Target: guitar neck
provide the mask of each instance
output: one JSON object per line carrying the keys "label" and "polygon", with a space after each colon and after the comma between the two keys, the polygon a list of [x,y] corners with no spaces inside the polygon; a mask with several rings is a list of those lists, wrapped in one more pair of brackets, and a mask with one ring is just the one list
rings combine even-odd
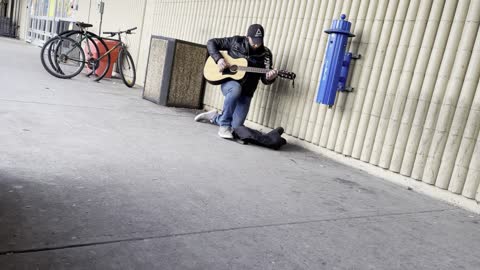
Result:
{"label": "guitar neck", "polygon": [[264,74],[270,71],[271,71],[271,69],[261,68],[252,67],[238,66],[238,70],[244,71],[252,73],[257,73]]}

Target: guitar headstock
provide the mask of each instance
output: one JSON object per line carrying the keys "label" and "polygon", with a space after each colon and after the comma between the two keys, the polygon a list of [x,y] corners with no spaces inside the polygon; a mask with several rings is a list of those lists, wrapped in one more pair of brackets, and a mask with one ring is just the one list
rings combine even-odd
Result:
{"label": "guitar headstock", "polygon": [[293,72],[288,71],[284,70],[278,70],[278,76],[285,79],[294,80],[296,78],[296,74]]}

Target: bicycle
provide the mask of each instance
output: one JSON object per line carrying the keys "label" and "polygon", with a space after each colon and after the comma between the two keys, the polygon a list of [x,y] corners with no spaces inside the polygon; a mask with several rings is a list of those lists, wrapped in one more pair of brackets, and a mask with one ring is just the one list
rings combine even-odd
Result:
{"label": "bicycle", "polygon": [[[127,44],[122,41],[121,34],[134,34],[131,32],[138,28],[136,27],[123,31],[111,32],[103,32],[103,34],[110,35],[111,38],[118,35],[118,39],[104,38],[110,40],[118,41],[118,43],[108,51],[97,59],[97,61],[101,61],[105,56],[110,54],[118,48],[119,52],[118,54],[117,67],[121,77],[126,86],[130,87],[130,88],[134,86],[136,81],[136,70],[133,58],[129,52]],[[109,69],[109,65],[107,65],[107,70]]]}
{"label": "bicycle", "polygon": [[[111,59],[109,54],[105,60],[107,62],[107,66],[104,70],[98,71],[99,66],[96,58],[101,55],[99,45],[102,47],[103,51],[107,51],[107,46],[102,38],[91,32],[86,30],[93,25],[81,22],[77,22],[76,25],[81,30],[69,30],[61,33],[48,41],[44,45],[41,52],[41,60],[44,67],[50,74],[56,77],[65,79],[73,77],[77,75],[76,73],[66,74],[62,69],[57,60],[58,56],[59,44],[63,43],[61,37],[70,38],[73,40],[78,42],[81,48],[85,48],[84,53],[86,53],[86,60],[87,64],[86,66],[90,71],[86,76],[97,75],[95,81],[99,81],[104,78],[108,70],[108,66],[110,65]],[[67,42],[72,46],[71,43],[71,39]]]}
{"label": "bicycle", "polygon": [[[128,51],[128,46],[122,41],[121,34],[131,34],[137,27],[123,31],[113,32],[103,32],[112,37],[118,35],[118,39],[114,39],[104,38],[106,39],[118,41],[116,45],[101,55],[97,52],[98,58],[93,57],[91,51],[90,46],[87,46],[89,51],[89,58],[87,59],[79,43],[65,35],[81,34],[78,32],[67,32],[52,39],[47,42],[42,49],[42,63],[47,71],[54,76],[65,79],[74,77],[80,73],[85,67],[89,68],[91,71],[88,75],[96,74],[96,70],[100,65],[100,61],[107,58],[105,69],[101,73],[95,81],[103,79],[110,67],[110,54],[117,49],[119,50],[119,57],[117,63],[117,68],[124,83],[129,87],[134,87],[136,80],[136,71],[132,56]],[[91,40],[87,31],[80,31],[84,34],[82,40],[86,39]],[[44,59],[45,52],[46,50],[51,68],[46,63]],[[102,44],[105,44],[103,38],[99,37],[92,33],[96,39],[100,40]],[[73,70],[67,74],[65,71]]]}

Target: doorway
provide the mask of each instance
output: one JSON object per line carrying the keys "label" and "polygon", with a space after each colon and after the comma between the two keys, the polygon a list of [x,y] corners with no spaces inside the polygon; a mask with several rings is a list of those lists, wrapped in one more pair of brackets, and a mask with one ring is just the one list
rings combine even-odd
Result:
{"label": "doorway", "polygon": [[18,34],[18,21],[20,13],[20,0],[0,0],[0,36],[16,38]]}

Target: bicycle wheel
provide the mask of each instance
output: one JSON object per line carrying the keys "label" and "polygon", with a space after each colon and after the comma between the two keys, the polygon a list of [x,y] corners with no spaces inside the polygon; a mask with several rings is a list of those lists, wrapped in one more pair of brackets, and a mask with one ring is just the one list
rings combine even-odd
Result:
{"label": "bicycle wheel", "polygon": [[[44,48],[48,50],[49,51],[45,51],[45,55],[44,53],[42,53],[48,61],[49,65],[50,68],[54,69],[56,73],[62,74],[64,73],[60,70],[58,68],[56,64],[54,59],[56,47],[55,44],[59,42],[58,38],[57,41],[53,43],[51,43],[51,45],[47,47]],[[69,37],[66,35],[77,30],[67,30],[59,34],[56,37],[60,36],[64,36]],[[47,62],[45,61],[47,60],[43,59],[41,60]],[[45,56],[48,55],[48,57]]]}
{"label": "bicycle wheel", "polygon": [[130,88],[134,86],[136,81],[136,71],[133,59],[129,52],[125,49],[122,49],[120,52],[118,61],[118,65],[119,65],[118,69],[122,78],[123,82]]}
{"label": "bicycle wheel", "polygon": [[58,71],[53,59],[54,59],[55,52],[57,44],[62,40],[58,37],[58,36],[48,40],[43,46],[41,50],[40,59],[41,57],[41,62],[46,71],[52,75],[57,73]]}
{"label": "bicycle wheel", "polygon": [[[89,77],[94,74],[94,70],[97,65],[96,59],[100,52],[96,42],[92,38],[88,36],[85,38],[84,32],[76,31],[68,31],[61,34],[62,36],[70,38],[78,42],[83,49],[86,57],[86,67],[88,71],[86,75]],[[57,72],[61,73],[63,71],[59,70]]]}
{"label": "bicycle wheel", "polygon": [[[57,46],[54,42],[48,49],[47,47],[48,53],[44,53],[49,56],[44,58],[47,58],[51,68],[54,69],[55,72],[59,74],[64,74],[63,72],[55,62],[54,58],[55,58]],[[91,50],[95,51],[98,56],[98,46],[93,41],[93,39],[89,39],[89,41],[87,41],[87,44],[93,44],[92,46],[93,48],[88,50],[84,50],[84,54],[86,52],[85,56],[86,56],[86,68],[89,68],[90,71],[87,73],[87,77],[88,76],[92,75],[94,71],[90,67],[95,64],[92,64],[93,61],[91,56],[90,59],[87,55],[92,55]],[[76,41],[78,40],[76,39],[72,39]],[[71,32],[73,31],[68,31]]]}
{"label": "bicycle wheel", "polygon": [[55,58],[57,46],[61,40],[62,39],[59,39],[55,42],[54,42],[49,46],[48,51],[48,60],[50,65],[54,70],[55,72],[59,74],[63,74],[64,73],[60,70],[59,69],[55,62]]}
{"label": "bicycle wheel", "polygon": [[104,57],[99,62],[98,58],[108,51],[107,45],[103,39],[97,35],[91,32],[86,31],[86,39],[85,37],[85,33],[81,31],[75,30],[63,33],[62,36],[68,37],[82,43],[80,44],[84,49],[86,60],[86,66],[90,71],[86,76],[94,75],[96,76],[95,81],[99,81],[105,77],[111,64],[111,58],[110,53]]}
{"label": "bicycle wheel", "polygon": [[86,62],[85,55],[82,48],[77,42],[72,39],[58,36],[53,40],[49,46],[45,46],[41,49],[44,51],[48,48],[48,52],[46,55],[52,60],[53,64],[53,70],[46,67],[44,59],[45,52],[42,52],[42,63],[49,73],[54,76],[59,78],[66,79],[74,77],[80,73],[85,66]]}

